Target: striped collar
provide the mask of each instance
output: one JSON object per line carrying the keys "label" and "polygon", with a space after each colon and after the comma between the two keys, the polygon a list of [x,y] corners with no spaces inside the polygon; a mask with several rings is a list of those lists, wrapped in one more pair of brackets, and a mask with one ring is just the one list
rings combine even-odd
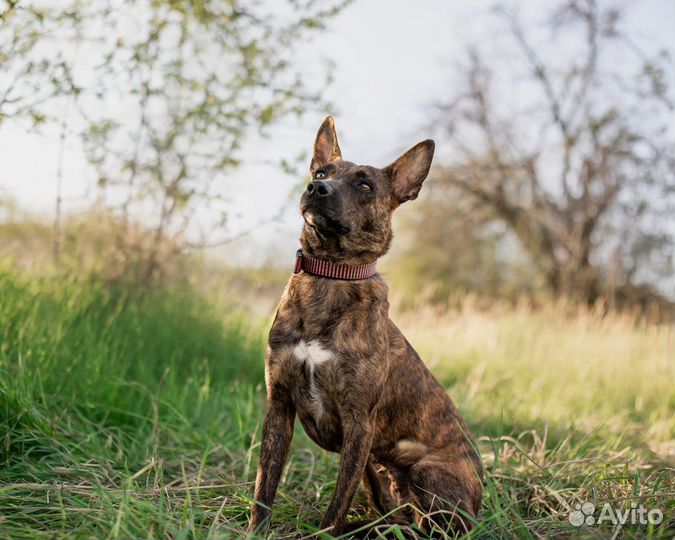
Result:
{"label": "striped collar", "polygon": [[365,264],[355,265],[340,264],[314,258],[303,254],[300,248],[296,253],[296,258],[294,274],[297,274],[303,271],[310,274],[334,279],[349,280],[357,280],[370,278],[377,273],[376,265],[377,261]]}

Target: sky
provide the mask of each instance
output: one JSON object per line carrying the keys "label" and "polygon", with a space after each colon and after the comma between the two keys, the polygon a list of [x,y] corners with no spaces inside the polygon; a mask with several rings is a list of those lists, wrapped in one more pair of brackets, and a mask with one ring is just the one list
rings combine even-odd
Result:
{"label": "sky", "polygon": [[[309,40],[301,49],[296,60],[307,80],[321,80],[322,58],[330,58],[335,64],[334,83],[325,90],[325,97],[331,102],[344,158],[359,163],[384,166],[413,144],[430,136],[429,127],[434,121],[433,105],[453,92],[452,66],[460,59],[468,44],[492,36],[493,29],[486,14],[496,2],[484,0],[466,2],[443,0],[357,0],[327,24],[328,30]],[[226,188],[232,199],[230,225],[227,231],[213,233],[212,242],[253,228],[253,233],[217,252],[235,263],[247,264],[253,261],[292,260],[302,223],[297,207],[298,197],[290,192],[302,179],[284,174],[276,168],[262,163],[296,155],[310,150],[317,130],[325,114],[321,111],[311,111],[301,119],[288,119],[272,129],[268,138],[252,137],[242,151],[245,165],[232,175]],[[3,165],[0,174],[0,194],[9,196],[31,212],[49,217],[53,215],[59,154],[58,138],[53,133],[44,135],[31,134],[6,122],[0,129],[0,153]],[[662,47],[672,50],[675,46],[675,0],[638,0],[631,3],[630,30],[650,47]],[[93,184],[94,172],[86,163],[77,139],[71,136],[66,144],[63,159],[63,190],[66,210],[76,211],[85,207],[92,199],[87,187]],[[534,20],[551,1],[521,0],[517,4],[522,14]],[[279,222],[263,224],[283,206],[286,210]]]}

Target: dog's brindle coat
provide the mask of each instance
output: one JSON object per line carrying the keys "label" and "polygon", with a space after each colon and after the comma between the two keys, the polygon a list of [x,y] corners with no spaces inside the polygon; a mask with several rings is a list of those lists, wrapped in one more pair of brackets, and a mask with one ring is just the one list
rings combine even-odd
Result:
{"label": "dog's brindle coat", "polygon": [[[469,529],[481,506],[481,468],[472,438],[456,407],[388,316],[387,286],[380,275],[357,281],[336,280],[302,272],[292,276],[282,297],[270,334],[266,360],[267,405],[250,529],[255,530],[267,521],[282,470],[287,459],[296,413],[309,437],[324,449],[342,454],[335,492],[320,526],[337,535],[349,529],[346,516],[362,477],[370,503],[382,514],[408,502],[421,512],[404,511],[397,519],[415,520],[422,528],[429,529],[429,518],[460,530]],[[411,149],[384,170],[343,161],[332,118],[328,116],[317,134],[310,171],[313,179],[301,199],[301,209],[305,222],[300,241],[304,254],[336,263],[357,264],[372,262],[386,253],[392,239],[391,214],[402,202],[416,198],[429,171],[435,143],[427,139]]]}

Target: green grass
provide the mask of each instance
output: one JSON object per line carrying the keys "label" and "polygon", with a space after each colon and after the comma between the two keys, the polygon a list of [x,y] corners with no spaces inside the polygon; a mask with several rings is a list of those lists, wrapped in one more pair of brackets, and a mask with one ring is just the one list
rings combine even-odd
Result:
{"label": "green grass", "polygon": [[[265,321],[230,308],[233,302],[200,293],[183,283],[152,290],[114,288],[94,279],[28,275],[0,266],[0,538],[236,538],[244,535],[255,474],[264,401],[263,368]],[[468,308],[464,313],[432,313],[423,309],[400,317],[400,325],[460,406],[477,436],[488,475],[482,521],[472,536],[479,538],[672,538],[675,534],[675,408],[672,328],[642,326],[629,319],[585,313],[568,316],[560,309],[479,313]],[[319,449],[297,427],[290,459],[276,499],[271,536],[308,535],[314,533],[334,488],[338,458]],[[583,501],[610,502],[619,510],[634,502],[662,510],[666,518],[660,527],[626,525],[615,531],[611,525],[572,527],[567,518],[570,509]],[[361,493],[353,506],[352,518],[370,518]]]}

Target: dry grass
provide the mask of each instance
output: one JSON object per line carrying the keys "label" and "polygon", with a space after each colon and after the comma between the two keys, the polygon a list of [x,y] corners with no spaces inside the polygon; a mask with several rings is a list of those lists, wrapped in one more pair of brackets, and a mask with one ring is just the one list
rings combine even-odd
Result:
{"label": "dry grass", "polygon": [[673,417],[675,406],[674,376],[675,332],[672,326],[647,324],[628,314],[604,314],[597,310],[570,306],[566,304],[550,305],[536,311],[524,306],[514,308],[495,305],[488,311],[474,308],[468,298],[459,311],[441,311],[422,306],[393,316],[436,375],[453,389],[459,399],[477,411],[489,411],[496,400],[500,405],[499,413],[515,427],[589,432],[598,429],[617,435],[635,434],[660,447],[675,436]]}

